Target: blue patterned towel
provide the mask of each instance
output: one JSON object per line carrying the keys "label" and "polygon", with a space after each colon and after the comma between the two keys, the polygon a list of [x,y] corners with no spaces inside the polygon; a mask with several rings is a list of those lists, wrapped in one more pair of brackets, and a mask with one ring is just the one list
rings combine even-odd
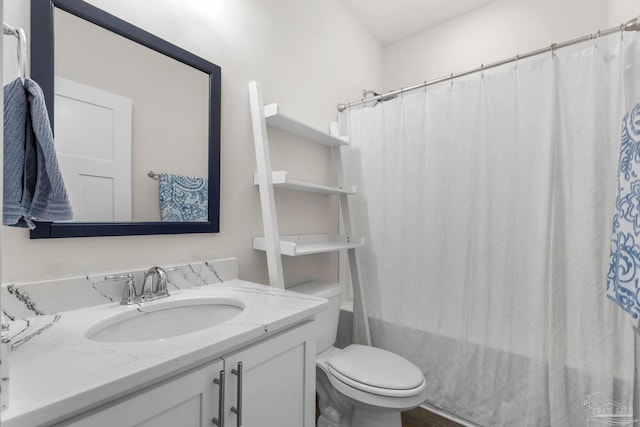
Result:
{"label": "blue patterned towel", "polygon": [[607,297],[614,301],[630,314],[634,327],[638,327],[640,311],[640,167],[640,104],[638,104],[624,117],[621,135],[621,142],[618,173],[618,193],[616,201],[616,212],[613,219],[613,224],[610,257],[610,264],[607,277],[607,286],[606,291]]}
{"label": "blue patterned towel", "polygon": [[173,222],[189,222],[208,221],[208,180],[204,178],[192,177],[164,173],[160,175],[160,206],[162,221]]}

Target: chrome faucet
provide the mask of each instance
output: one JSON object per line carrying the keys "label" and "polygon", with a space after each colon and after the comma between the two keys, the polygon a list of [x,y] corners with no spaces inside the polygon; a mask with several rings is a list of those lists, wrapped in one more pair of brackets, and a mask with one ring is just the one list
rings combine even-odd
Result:
{"label": "chrome faucet", "polygon": [[[152,267],[145,273],[142,287],[141,296],[144,300],[150,300],[168,297],[169,295],[167,288],[167,283],[168,277],[166,272],[163,268],[156,266]],[[151,281],[149,285],[147,285],[149,277],[151,277]]]}
{"label": "chrome faucet", "polygon": [[[130,305],[167,297],[170,296],[167,287],[168,276],[165,270],[161,267],[153,266],[144,275],[143,285],[140,294],[137,294],[135,286],[133,274],[117,274],[104,276],[106,281],[115,281],[126,280],[125,285],[123,290],[123,294],[120,305]],[[150,283],[148,284],[149,277],[151,277]]]}

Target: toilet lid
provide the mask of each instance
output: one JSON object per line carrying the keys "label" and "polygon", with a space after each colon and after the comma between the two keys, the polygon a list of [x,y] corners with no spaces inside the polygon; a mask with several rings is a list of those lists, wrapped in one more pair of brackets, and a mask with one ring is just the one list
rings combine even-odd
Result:
{"label": "toilet lid", "polygon": [[394,353],[374,347],[353,344],[337,352],[328,360],[328,364],[332,370],[356,383],[382,389],[399,390],[410,390],[415,389],[424,383],[424,377],[421,371],[413,363]]}

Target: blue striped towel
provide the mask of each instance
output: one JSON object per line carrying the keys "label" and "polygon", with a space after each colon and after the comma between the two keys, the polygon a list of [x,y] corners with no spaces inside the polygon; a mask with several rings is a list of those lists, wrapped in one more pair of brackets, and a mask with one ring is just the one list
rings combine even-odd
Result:
{"label": "blue striped towel", "polygon": [[43,92],[37,83],[29,79],[25,79],[24,85],[19,78],[5,86],[4,110],[5,114],[4,135],[5,142],[4,151],[4,195],[3,224],[24,227],[35,228],[33,220],[45,221],[68,220],[72,219],[72,210],[58,164],[54,145],[54,141]]}
{"label": "blue striped towel", "polygon": [[4,86],[4,144],[3,153],[4,157],[3,188],[3,225],[26,226],[24,222],[18,225],[21,219],[26,215],[27,207],[22,204],[23,200],[26,132],[28,110],[26,94],[22,83],[19,78]]}
{"label": "blue striped towel", "polygon": [[28,210],[28,217],[42,221],[54,221],[71,220],[73,216],[68,196],[60,170],[54,145],[54,140],[42,89],[35,81],[27,78],[24,83],[27,92],[30,114],[31,130],[28,134],[27,142],[29,143],[29,137],[33,138],[32,151],[27,147],[25,162],[27,166],[25,180],[33,197]]}

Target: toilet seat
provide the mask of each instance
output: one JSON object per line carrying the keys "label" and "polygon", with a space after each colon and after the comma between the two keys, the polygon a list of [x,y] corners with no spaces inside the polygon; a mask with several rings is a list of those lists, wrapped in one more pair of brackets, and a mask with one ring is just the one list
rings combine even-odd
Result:
{"label": "toilet seat", "polygon": [[334,378],[351,387],[364,392],[387,397],[410,397],[420,393],[424,388],[424,382],[417,387],[412,389],[401,390],[395,389],[389,389],[372,386],[355,381],[341,374],[330,366],[329,367],[329,374]]}
{"label": "toilet seat", "polygon": [[426,386],[423,374],[414,364],[392,352],[377,348],[354,344],[332,354],[327,361],[328,372],[332,377],[349,386],[361,391],[387,397],[411,397],[420,394]]}

